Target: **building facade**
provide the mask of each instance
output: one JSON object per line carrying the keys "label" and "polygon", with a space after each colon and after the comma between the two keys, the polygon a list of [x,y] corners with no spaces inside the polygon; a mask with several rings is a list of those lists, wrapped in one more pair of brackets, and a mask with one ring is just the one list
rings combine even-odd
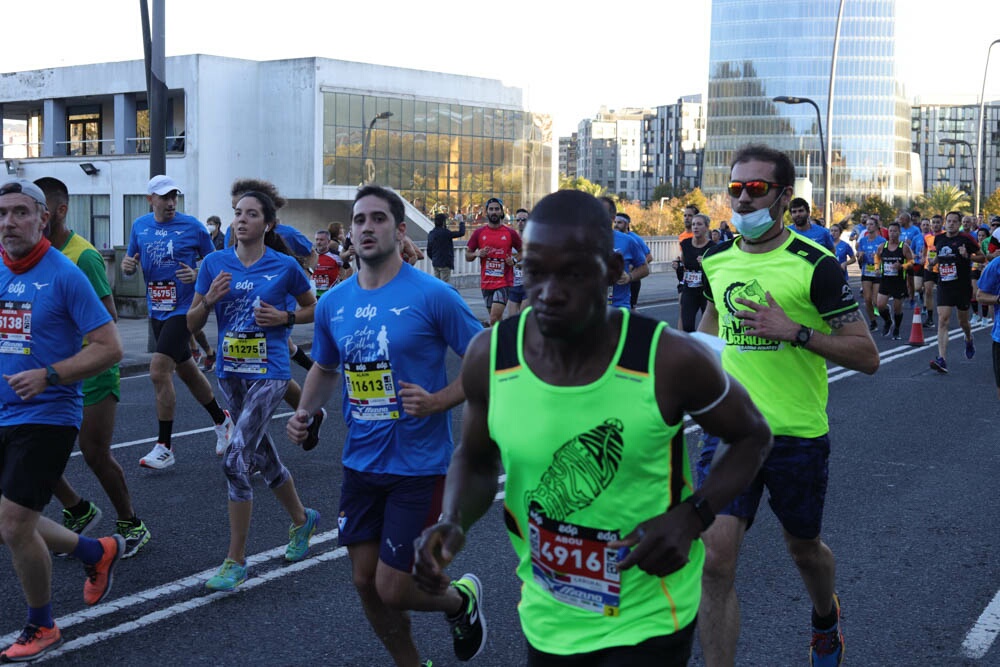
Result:
{"label": "building facade", "polygon": [[560,177],[574,178],[577,176],[578,142],[578,134],[575,132],[568,137],[559,137],[559,157],[558,170]]}
{"label": "building facade", "polygon": [[979,129],[979,104],[945,104],[919,103],[912,107],[912,123],[911,127],[912,151],[917,154],[923,177],[923,189],[928,192],[941,185],[955,186],[967,193],[971,200],[975,195],[975,163],[977,152],[982,151],[981,173],[979,182],[981,203],[986,201],[1000,186],[1000,101],[989,101],[984,106],[984,122],[981,147],[976,148]]}
{"label": "building facade", "polygon": [[652,203],[654,190],[660,185],[669,185],[675,192],[688,191],[702,187],[702,169],[706,131],[705,106],[700,95],[680,97],[675,104],[657,106],[654,113],[645,117],[643,131],[643,184],[641,200],[647,205]]}
{"label": "building facade", "polygon": [[[708,195],[722,191],[729,176],[729,161],[735,149],[747,143],[762,142],[791,154],[798,176],[808,175],[816,202],[824,200],[819,127],[825,126],[831,59],[839,1],[835,0],[769,0],[765,3],[749,3],[738,0],[712,0],[712,15],[704,181]],[[831,170],[833,200],[860,199],[875,193],[890,203],[897,197],[908,201],[917,192],[910,176],[910,106],[895,78],[895,0],[860,0],[846,3],[842,22],[834,92]],[[772,100],[778,96],[808,98],[817,103],[822,121],[811,104],[782,104]]]}
{"label": "building facade", "polygon": [[[202,55],[167,57],[168,114],[166,171],[184,188],[183,210],[202,219],[215,213],[229,224],[229,185],[238,177],[260,177],[274,182],[289,201],[281,219],[309,234],[335,220],[347,222],[358,183],[373,180],[396,189],[407,203],[408,232],[419,241],[432,226],[427,216],[439,211],[471,211],[496,194],[512,207],[529,206],[554,189],[553,146],[550,117],[524,110],[521,90],[494,80],[319,58],[259,62]],[[66,182],[72,196],[70,226],[92,240],[99,249],[125,244],[134,218],[148,211],[144,190],[149,176],[149,136],[143,61],[131,61],[20,72],[0,77],[1,159],[8,174],[31,179],[52,175]]]}
{"label": "building facade", "polygon": [[603,106],[593,119],[584,119],[578,124],[577,141],[577,176],[584,178],[627,200],[639,200],[642,196],[642,136],[644,118],[653,112],[646,109],[625,109],[621,111],[608,110]]}

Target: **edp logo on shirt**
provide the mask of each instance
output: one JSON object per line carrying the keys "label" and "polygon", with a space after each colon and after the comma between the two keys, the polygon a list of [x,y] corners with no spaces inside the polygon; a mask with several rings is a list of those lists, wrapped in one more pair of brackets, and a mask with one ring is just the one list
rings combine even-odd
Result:
{"label": "edp logo on shirt", "polygon": [[366,319],[370,321],[373,318],[377,315],[377,308],[369,304],[364,307],[356,309],[355,314],[355,319]]}

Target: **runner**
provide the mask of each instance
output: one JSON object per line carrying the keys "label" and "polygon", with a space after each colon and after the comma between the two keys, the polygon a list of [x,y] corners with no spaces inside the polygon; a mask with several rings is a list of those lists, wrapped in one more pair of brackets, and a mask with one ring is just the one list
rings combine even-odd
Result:
{"label": "runner", "polygon": [[478,258],[481,264],[481,289],[489,315],[490,327],[501,319],[507,303],[509,289],[513,284],[513,250],[521,251],[521,238],[515,231],[503,223],[504,215],[503,202],[494,196],[487,201],[487,225],[476,229],[472,234],[468,242],[465,257],[470,263]]}
{"label": "runner", "polygon": [[957,308],[959,324],[965,336],[965,357],[971,360],[975,354],[975,346],[969,319],[969,308],[972,295],[971,274],[971,261],[983,261],[979,245],[967,235],[959,231],[962,215],[952,210],[945,216],[945,232],[934,237],[936,256],[929,260],[931,266],[937,269],[938,283],[936,299],[938,320],[937,331],[938,356],[930,362],[930,367],[943,375],[948,373],[946,355],[949,338],[949,325],[952,307]]}
{"label": "runner", "polygon": [[[111,452],[114,425],[120,394],[120,371],[117,363],[110,368],[83,381],[83,414],[78,439],[80,450],[85,462],[97,478],[117,513],[115,532],[124,538],[126,545],[121,558],[129,558],[148,542],[151,535],[144,523],[135,513],[123,470]],[[35,182],[44,193],[50,214],[46,236],[54,247],[71,259],[86,276],[113,321],[117,321],[117,312],[106,272],[104,259],[90,243],[65,226],[69,203],[69,194],[65,184],[55,178],[45,177]],[[63,507],[63,525],[77,534],[86,534],[96,526],[102,514],[97,505],[81,497],[62,474],[53,490]]]}
{"label": "runner", "polygon": [[992,305],[994,309],[994,315],[991,332],[992,344],[992,361],[994,376],[998,399],[1000,399],[1000,318],[997,314],[997,309],[1000,302],[1000,258],[993,258],[984,268],[979,281],[979,289],[977,298],[980,303],[986,305]]}
{"label": "runner", "polygon": [[874,216],[869,216],[867,223],[866,234],[857,240],[857,254],[858,262],[862,269],[861,280],[862,296],[868,318],[870,331],[874,332],[877,327],[875,305],[877,298],[878,287],[881,277],[881,272],[878,262],[879,250],[886,240],[881,237],[878,230],[878,219]]}
{"label": "runner", "polygon": [[[907,297],[907,286],[903,267],[906,262],[912,261],[913,255],[910,249],[901,239],[901,224],[895,221],[888,225],[889,240],[878,249],[876,263],[881,269],[880,281],[878,285],[877,305],[884,322],[882,333],[883,337],[888,337],[891,333],[894,340],[901,340],[900,329],[903,315],[902,308],[902,300]],[[889,311],[888,304],[889,298],[893,298],[893,310]]]}
{"label": "runner", "polygon": [[615,251],[624,259],[620,276],[614,284],[608,288],[607,303],[612,306],[622,306],[631,307],[631,290],[630,286],[635,280],[640,280],[649,275],[649,266],[646,262],[642,246],[632,237],[616,229],[617,205],[612,198],[605,196],[599,199],[605,205],[613,231]]}
{"label": "runner", "polygon": [[937,252],[934,246],[934,238],[941,233],[943,226],[943,217],[936,214],[932,218],[930,224],[930,232],[925,233],[922,257],[923,273],[923,282],[925,311],[924,326],[934,327],[935,295],[935,287],[938,281],[938,267],[934,262]]}
{"label": "runner", "polygon": [[[513,282],[512,286],[508,292],[508,304],[505,313],[505,318],[515,316],[524,308],[525,294],[523,283],[523,274],[521,262],[521,253],[517,251],[514,255],[515,263],[513,267]],[[517,226],[518,235],[522,234],[530,212],[520,207],[515,213],[515,222]]]}
{"label": "runner", "polygon": [[847,267],[857,261],[853,248],[846,242],[841,239],[842,231],[840,224],[834,223],[830,229],[831,237],[834,242],[834,253],[841,268],[844,274],[845,280],[849,277]]}
{"label": "runner", "polygon": [[[291,475],[267,433],[267,426],[285,394],[290,375],[287,340],[291,324],[312,322],[316,301],[305,274],[276,233],[277,217],[274,203],[265,193],[249,192],[237,201],[232,228],[238,245],[212,254],[203,263],[186,323],[192,332],[204,329],[210,311],[215,313],[219,333],[217,347],[223,352],[216,374],[220,389],[235,420],[235,429],[225,454],[223,467],[228,484],[230,539],[227,556],[217,573],[205,583],[210,590],[233,590],[247,579],[246,544],[250,525],[253,497],[250,476],[258,470],[293,522],[289,530],[290,540],[284,557],[291,562],[304,558],[320,517],[319,512],[302,506]],[[299,305],[291,318],[284,308],[290,295]]]}
{"label": "runner", "polygon": [[[621,212],[617,212],[614,217],[614,226],[617,231],[624,233],[631,237],[639,245],[642,250],[645,264],[650,265],[652,261],[652,257],[651,250],[640,235],[631,230],[631,218],[627,213]],[[630,282],[630,308],[634,309],[637,306],[638,298],[641,288],[641,279]],[[707,215],[704,220],[708,220]]]}
{"label": "runner", "polygon": [[175,371],[196,400],[209,414],[215,425],[216,451],[225,450],[234,423],[220,407],[205,376],[193,360],[188,345],[190,334],[187,328],[186,315],[193,295],[197,261],[215,250],[205,226],[195,218],[176,211],[177,197],[181,190],[174,180],[168,176],[158,175],[149,180],[147,190],[152,212],[138,218],[133,222],[126,254],[121,263],[122,273],[132,276],[141,265],[147,286],[147,304],[156,346],[150,365],[150,376],[156,395],[156,411],[159,424],[157,441],[154,448],[138,462],[144,467],[161,470],[175,464],[175,456],[171,441],[176,401],[173,379]]}
{"label": "runner", "polygon": [[49,219],[45,194],[26,179],[11,179],[0,183],[0,241],[3,247],[0,293],[4,295],[0,353],[0,522],[0,542],[10,550],[12,564],[27,603],[27,622],[16,641],[0,653],[0,662],[21,662],[33,660],[63,643],[61,633],[54,620],[51,602],[52,564],[49,549],[69,553],[83,563],[87,577],[83,592],[85,604],[94,606],[110,593],[114,569],[126,545],[119,534],[97,540],[76,534],[40,514],[52,497],[52,489],[66,467],[82,419],[83,405],[80,381],[110,368],[122,358],[122,347],[115,324],[82,271],[68,258],[53,248],[43,233]]}
{"label": "runner", "polygon": [[674,260],[674,268],[681,272],[684,289],[679,293],[681,325],[681,329],[686,332],[696,331],[696,319],[699,312],[704,313],[707,303],[703,290],[702,257],[709,248],[713,245],[706,235],[709,223],[708,217],[703,214],[697,214],[693,217],[691,228],[693,236],[680,242],[681,258]]}
{"label": "runner", "polygon": [[339,371],[344,373],[342,409],[349,433],[343,449],[343,482],[338,520],[340,544],[346,546],[352,563],[353,581],[373,630],[398,665],[416,665],[420,660],[410,629],[409,611],[445,611],[452,628],[455,653],[463,661],[482,651],[486,638],[478,578],[469,574],[454,582],[444,596],[432,596],[417,589],[412,577],[414,539],[440,513],[441,493],[452,450],[450,409],[465,400],[459,379],[448,383],[444,364],[447,347],[461,356],[481,325],[452,286],[401,261],[398,245],[406,227],[404,202],[390,189],[368,184],[356,192],[352,232],[362,270],[333,289],[319,304],[315,319],[313,352],[317,361],[306,378],[301,404],[286,428],[294,443],[306,437],[309,417],[333,395]]}
{"label": "runner", "polygon": [[[752,478],[770,443],[768,427],[742,387],[721,371],[716,355],[688,336],[624,308],[607,308],[603,293],[622,270],[602,205],[583,191],[563,190],[543,198],[534,209],[524,237],[526,285],[532,308],[474,339],[461,372],[467,398],[461,443],[449,468],[442,517],[420,537],[416,574],[422,589],[439,595],[450,589],[445,569],[464,545],[468,529],[492,507],[501,471],[506,473],[504,510],[511,543],[519,558],[517,573],[522,583],[518,612],[528,644],[528,665],[591,666],[595,665],[670,666],[687,664],[692,647],[704,550],[699,536],[713,520],[713,508],[725,506]],[[682,427],[685,411],[706,428],[722,429],[730,445],[699,494],[693,494]]]}
{"label": "runner", "polygon": [[316,288],[316,295],[318,299],[339,282],[342,269],[342,261],[338,255],[331,246],[331,235],[328,230],[322,229],[316,231],[314,235],[314,245],[317,255],[317,262],[313,272],[313,278]]}
{"label": "runner", "polygon": [[[708,305],[699,330],[724,339],[723,367],[745,386],[774,432],[774,446],[755,481],[719,517],[705,535],[707,550],[698,633],[707,665],[733,665],[739,630],[739,611],[735,581],[739,550],[766,487],[770,506],[782,525],[784,540],[811,600],[813,630],[810,651],[812,665],[837,665],[844,657],[833,553],[820,538],[830,444],[827,413],[827,362],[871,375],[878,367],[880,358],[837,261],[821,246],[784,228],[781,221],[792,194],[794,167],[787,155],[760,144],[741,148],[732,159],[729,189],[735,228],[742,236],[708,250],[702,261]],[[699,482],[703,483],[718,451],[719,438],[706,434],[698,464]]]}

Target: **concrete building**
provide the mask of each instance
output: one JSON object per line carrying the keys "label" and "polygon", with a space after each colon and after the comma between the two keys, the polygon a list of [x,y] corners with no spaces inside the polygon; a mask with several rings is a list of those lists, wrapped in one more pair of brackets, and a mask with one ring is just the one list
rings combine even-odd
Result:
{"label": "concrete building", "polygon": [[[917,154],[923,177],[923,188],[927,193],[940,185],[953,185],[966,192],[972,201],[974,196],[976,145],[979,126],[979,104],[926,103],[919,101],[912,108],[911,127],[912,151]],[[1000,186],[1000,100],[985,103],[980,184],[981,190],[981,206]]]}
{"label": "concrete building", "polygon": [[[335,220],[347,222],[358,183],[370,179],[398,190],[407,202],[408,232],[419,241],[431,226],[427,216],[439,211],[471,213],[491,196],[501,196],[510,208],[529,207],[555,187],[552,159],[554,148],[550,117],[524,110],[521,90],[487,79],[319,58],[259,62],[202,55],[167,57],[168,114],[166,171],[185,188],[179,209],[202,219],[216,213],[227,225],[230,218],[229,186],[236,177],[259,177],[273,181],[289,201],[281,220],[309,233]],[[0,156],[7,173],[31,179],[52,175],[66,182],[72,196],[70,226],[105,250],[126,243],[133,219],[149,210],[145,198],[148,169],[149,136],[143,61],[130,61],[19,72],[0,77],[0,119],[3,139]]]}
{"label": "concrete building", "polygon": [[559,137],[559,153],[558,172],[561,177],[575,178],[577,174],[578,146],[578,134],[575,132],[568,137]]}
{"label": "concrete building", "polygon": [[629,108],[617,111],[602,107],[593,119],[584,119],[578,124],[577,159],[577,175],[603,187],[609,192],[630,200],[639,200],[642,195],[642,134],[644,118],[653,112],[648,109]]}
{"label": "concrete building", "polygon": [[640,199],[646,204],[652,203],[653,191],[660,185],[669,185],[676,191],[687,191],[701,187],[705,140],[705,107],[700,94],[680,97],[675,104],[656,106],[655,113],[644,118],[642,166],[643,175],[641,195]]}

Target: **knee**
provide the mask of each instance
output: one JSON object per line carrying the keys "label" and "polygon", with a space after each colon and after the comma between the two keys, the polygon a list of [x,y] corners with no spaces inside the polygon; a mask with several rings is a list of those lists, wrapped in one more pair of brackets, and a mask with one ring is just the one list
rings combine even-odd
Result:
{"label": "knee", "polygon": [[410,577],[391,576],[386,576],[378,577],[376,581],[376,588],[379,597],[386,606],[397,611],[406,611],[409,607],[409,587]]}
{"label": "knee", "polygon": [[726,541],[705,539],[706,555],[703,573],[704,585],[719,588],[728,588],[734,586],[738,554],[738,549]]}
{"label": "knee", "polygon": [[352,582],[355,588],[362,600],[371,600],[379,597],[379,593],[376,584],[374,572],[370,573],[362,571],[355,570],[352,575]]}
{"label": "knee", "polygon": [[[155,387],[162,387],[168,383],[172,383],[172,374],[175,367],[168,358],[163,355],[156,355],[150,366],[150,378]],[[161,360],[157,356],[164,356]]]}
{"label": "knee", "polygon": [[98,470],[107,467],[113,461],[109,448],[98,446],[90,446],[86,447],[81,447],[81,454],[87,466],[92,470]]}
{"label": "knee", "polygon": [[34,529],[33,524],[24,517],[18,516],[9,512],[0,513],[0,541],[12,548],[16,548],[30,538]]}
{"label": "knee", "polygon": [[787,542],[787,549],[795,564],[800,568],[807,568],[819,561],[823,547],[821,540],[818,537],[812,540],[792,539]]}

